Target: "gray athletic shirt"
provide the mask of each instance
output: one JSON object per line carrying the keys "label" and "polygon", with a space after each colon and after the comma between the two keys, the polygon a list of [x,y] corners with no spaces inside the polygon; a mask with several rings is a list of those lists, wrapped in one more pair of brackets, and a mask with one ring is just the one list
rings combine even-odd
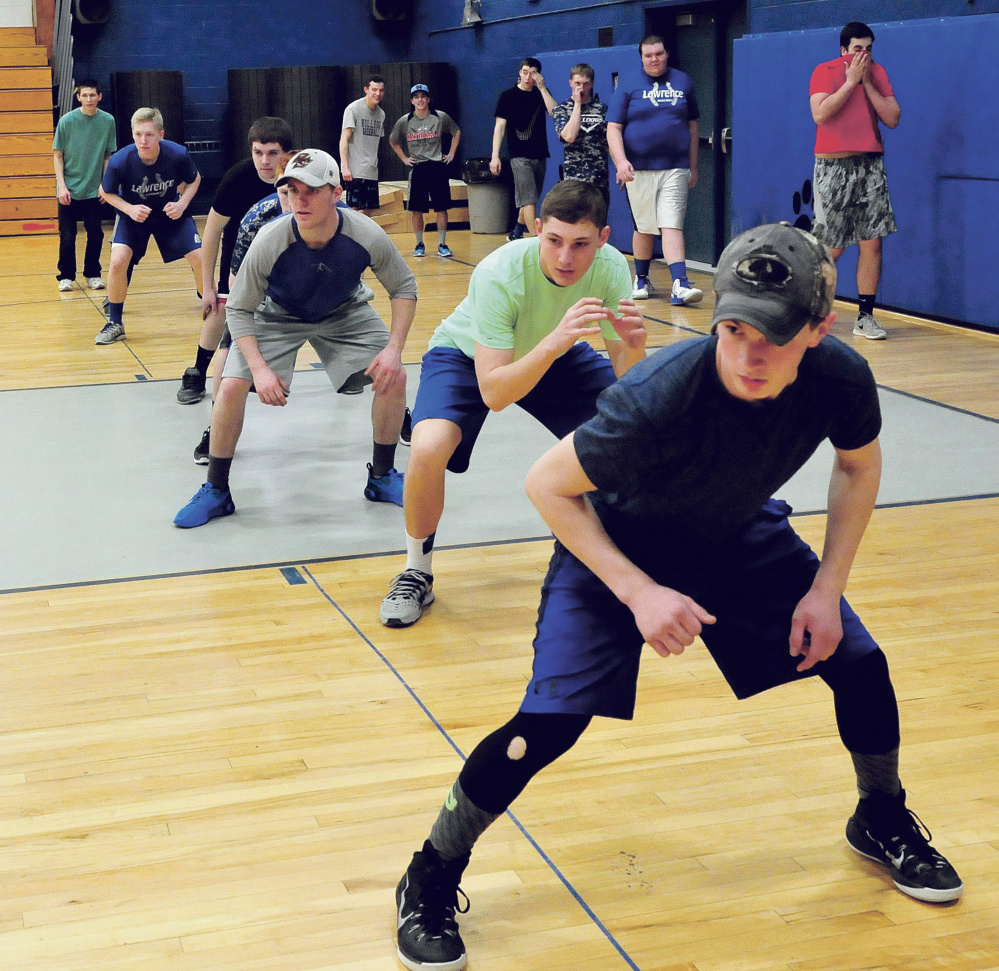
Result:
{"label": "gray athletic shirt", "polygon": [[364,214],[339,208],[340,224],[332,239],[321,249],[311,249],[302,240],[293,216],[289,214],[273,220],[262,228],[252,242],[241,266],[226,306],[227,323],[234,339],[255,334],[254,314],[268,322],[317,323],[331,316],[359,290],[372,293],[360,277],[369,266],[390,297],[417,300],[417,280],[384,230]]}
{"label": "gray athletic shirt", "polygon": [[385,113],[379,106],[372,111],[368,109],[365,99],[361,98],[348,105],[344,112],[342,128],[354,130],[348,145],[348,159],[352,177],[373,180],[378,180],[378,152],[380,139],[384,133]]}

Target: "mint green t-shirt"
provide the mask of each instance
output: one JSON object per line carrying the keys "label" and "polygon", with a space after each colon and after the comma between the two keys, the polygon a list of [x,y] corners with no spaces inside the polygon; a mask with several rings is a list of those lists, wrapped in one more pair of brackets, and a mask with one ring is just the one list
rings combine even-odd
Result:
{"label": "mint green t-shirt", "polygon": [[[505,244],[481,261],[472,273],[467,297],[435,330],[429,346],[455,347],[474,360],[475,344],[497,349],[514,349],[514,360],[519,360],[555,329],[568,309],[585,296],[597,298],[617,313],[620,300],[631,296],[632,282],[629,267],[623,255],[609,244],[598,249],[592,266],[578,282],[569,287],[558,286],[545,277],[539,264],[539,238],[533,237]],[[608,340],[620,340],[609,321],[601,322],[602,335]]]}
{"label": "mint green t-shirt", "polygon": [[87,116],[78,108],[62,116],[57,126],[53,143],[53,150],[63,152],[64,176],[66,186],[74,200],[95,199],[103,176],[105,159],[117,150],[115,123],[111,115],[99,109],[95,116]]}

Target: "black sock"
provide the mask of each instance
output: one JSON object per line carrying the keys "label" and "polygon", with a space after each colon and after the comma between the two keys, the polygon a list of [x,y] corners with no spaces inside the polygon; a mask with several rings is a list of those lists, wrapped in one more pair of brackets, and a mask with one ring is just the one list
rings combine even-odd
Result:
{"label": "black sock", "polygon": [[233,457],[221,458],[210,454],[207,477],[207,481],[215,488],[221,490],[229,490],[229,475]]}
{"label": "black sock", "polygon": [[860,315],[867,314],[872,316],[874,307],[876,294],[860,294],[858,297],[858,309]]}
{"label": "black sock", "polygon": [[373,447],[372,468],[371,475],[375,478],[380,478],[387,474],[393,467],[397,445],[397,441],[390,444],[382,444],[374,442]]}
{"label": "black sock", "polygon": [[194,366],[202,376],[206,377],[214,352],[213,350],[208,350],[198,345],[196,361]]}

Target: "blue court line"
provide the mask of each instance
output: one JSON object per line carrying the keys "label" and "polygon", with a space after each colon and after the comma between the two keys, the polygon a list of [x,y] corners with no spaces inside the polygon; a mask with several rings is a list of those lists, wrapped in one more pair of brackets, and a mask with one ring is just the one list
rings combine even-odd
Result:
{"label": "blue court line", "polygon": [[[389,670],[463,762],[467,761],[467,757],[423,701],[393,664],[360,629],[343,609],[322,586],[308,569],[303,566],[302,570],[318,591],[340,615],[356,634],[372,651]],[[581,908],[633,971],[642,971],[639,967],[557,866],[513,813],[508,809],[506,814],[565,887]]]}
{"label": "blue court line", "polygon": [[[18,587],[0,588],[0,596],[22,593],[30,593],[177,578],[220,575],[237,572],[296,567],[304,568],[304,564],[318,565],[403,555],[406,549],[397,549],[349,554],[304,560],[300,558],[289,560],[161,573],[114,577],[96,580],[79,580],[60,583]],[[994,499],[999,499],[999,492],[993,492],[930,499],[880,503],[875,506],[875,510],[926,506]],[[496,547],[554,540],[548,535],[523,537],[457,544],[435,547],[436,551],[455,551]],[[828,514],[826,509],[792,511],[791,519]]]}

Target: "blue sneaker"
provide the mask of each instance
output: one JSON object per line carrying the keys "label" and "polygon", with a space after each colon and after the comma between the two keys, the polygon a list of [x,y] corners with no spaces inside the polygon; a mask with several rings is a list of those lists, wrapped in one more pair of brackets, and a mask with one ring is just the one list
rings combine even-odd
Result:
{"label": "blue sneaker", "polygon": [[439,257],[449,258],[453,256],[452,250],[444,243],[440,243],[438,246],[437,253]]}
{"label": "blue sneaker", "polygon": [[175,525],[182,528],[194,528],[208,523],[211,519],[231,515],[236,511],[229,489],[219,490],[206,482],[194,496],[190,502],[178,513],[174,520]]}
{"label": "blue sneaker", "polygon": [[425,244],[422,242],[416,244],[413,253],[413,257],[425,257]]}
{"label": "blue sneaker", "polygon": [[374,502],[389,502],[403,507],[404,475],[392,467],[384,476],[377,478],[372,476],[372,466],[368,464],[368,478],[364,493],[365,498]]}

